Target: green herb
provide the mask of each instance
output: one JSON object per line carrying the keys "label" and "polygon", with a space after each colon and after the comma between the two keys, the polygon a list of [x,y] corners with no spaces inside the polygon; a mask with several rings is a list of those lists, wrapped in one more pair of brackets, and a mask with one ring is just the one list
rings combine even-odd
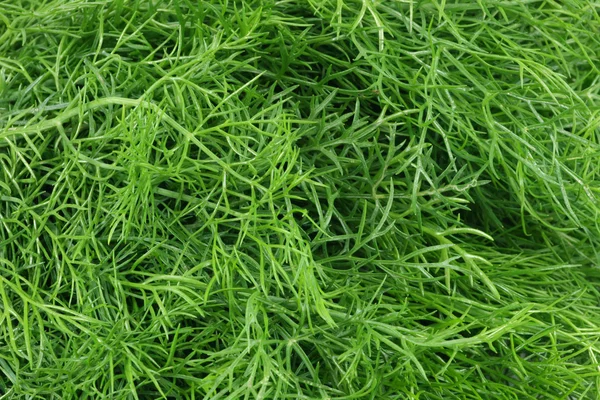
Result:
{"label": "green herb", "polygon": [[371,0],[156,0],[0,0],[0,398],[18,399],[596,399],[600,390],[600,255],[600,3],[592,0],[547,1]]}

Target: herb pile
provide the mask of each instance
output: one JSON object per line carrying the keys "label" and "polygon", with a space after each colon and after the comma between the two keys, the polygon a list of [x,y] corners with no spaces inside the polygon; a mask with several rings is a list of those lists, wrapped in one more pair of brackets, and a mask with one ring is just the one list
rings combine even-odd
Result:
{"label": "herb pile", "polygon": [[600,33],[600,5],[597,1],[321,0],[131,0],[0,0],[0,393],[11,399],[596,399],[600,390]]}

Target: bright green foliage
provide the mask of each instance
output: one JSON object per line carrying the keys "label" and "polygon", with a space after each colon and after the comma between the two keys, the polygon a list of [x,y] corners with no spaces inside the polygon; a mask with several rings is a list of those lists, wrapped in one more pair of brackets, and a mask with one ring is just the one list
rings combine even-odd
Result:
{"label": "bright green foliage", "polygon": [[596,0],[209,0],[0,0],[0,393],[3,399],[541,399],[598,399],[600,389],[600,3]]}

